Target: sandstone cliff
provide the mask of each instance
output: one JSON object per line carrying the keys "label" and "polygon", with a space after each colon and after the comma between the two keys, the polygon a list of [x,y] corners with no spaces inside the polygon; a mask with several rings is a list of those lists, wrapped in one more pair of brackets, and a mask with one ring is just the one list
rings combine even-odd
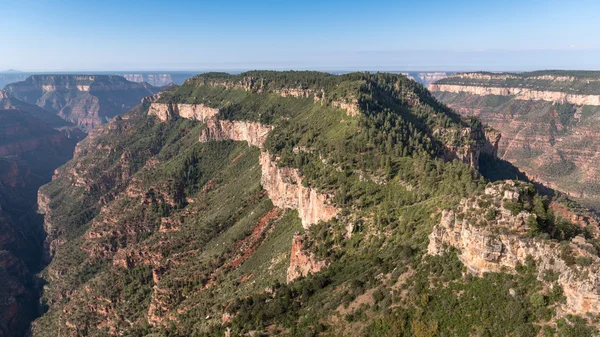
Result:
{"label": "sandstone cliff", "polygon": [[327,267],[327,262],[316,260],[314,256],[309,252],[305,251],[303,248],[304,240],[305,240],[304,236],[300,234],[297,234],[293,237],[291,250],[290,265],[287,272],[287,282],[289,283],[300,277],[304,277],[317,272]]}
{"label": "sandstone cliff", "polygon": [[[538,279],[543,280],[546,273],[551,272],[558,273],[558,283],[563,289],[566,299],[565,311],[576,314],[600,313],[600,260],[583,237],[578,236],[569,243],[560,243],[539,238],[532,238],[526,234],[531,230],[528,221],[535,221],[535,215],[524,210],[515,215],[513,210],[505,207],[506,203],[529,202],[525,184],[516,184],[512,180],[487,186],[484,194],[474,199],[463,199],[457,210],[444,210],[440,224],[435,227],[431,235],[428,250],[430,254],[438,254],[446,250],[446,246],[459,249],[459,258],[472,274],[479,275],[488,272],[514,272],[517,266],[526,264],[529,257],[534,260],[538,269]],[[576,262],[583,259],[590,262],[580,265]]]}
{"label": "sandstone cliff", "polygon": [[512,96],[516,99],[521,100],[541,100],[556,103],[566,103],[578,105],[591,105],[596,106],[600,105],[600,95],[592,95],[572,94],[563,92],[547,91],[542,91],[523,88],[497,87],[488,87],[461,85],[441,84],[433,84],[428,88],[433,92],[444,92],[459,93],[463,92],[483,96],[491,95],[506,96]]}
{"label": "sandstone cliff", "polygon": [[[330,204],[330,198],[314,189],[304,186],[298,170],[291,168],[279,167],[268,152],[262,151],[260,157],[260,163],[262,167],[262,173],[261,182],[275,206],[286,209],[294,209],[298,210],[302,223],[305,228],[320,221],[327,221],[337,215],[338,210]],[[272,128],[255,122],[241,121],[230,121],[213,119],[207,122],[207,127],[203,131],[200,138],[201,142],[216,140],[226,140],[245,141],[251,146],[262,148],[263,144]]]}
{"label": "sandstone cliff", "polygon": [[244,141],[248,143],[251,146],[262,148],[265,141],[273,127],[255,122],[243,121],[233,121],[213,119],[207,121],[207,126],[200,136],[200,142],[215,141],[227,140]]}
{"label": "sandstone cliff", "polygon": [[203,104],[182,104],[160,103],[152,103],[147,114],[157,116],[162,121],[167,121],[179,117],[201,121],[206,121],[216,115],[220,111],[217,109],[209,107]]}

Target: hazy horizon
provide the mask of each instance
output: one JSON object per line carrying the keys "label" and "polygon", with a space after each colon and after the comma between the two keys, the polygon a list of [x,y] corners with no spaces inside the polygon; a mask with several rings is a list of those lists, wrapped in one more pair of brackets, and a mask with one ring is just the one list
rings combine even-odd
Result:
{"label": "hazy horizon", "polygon": [[127,2],[116,1],[90,2],[49,0],[42,2],[4,2],[0,16],[0,30],[12,32],[4,38],[0,69],[15,69],[28,72],[137,71],[192,71],[253,69],[423,71],[522,71],[544,69],[600,69],[600,40],[596,36],[600,23],[595,17],[600,9],[600,3],[588,0],[562,1],[500,1],[478,2],[473,0],[454,3],[436,0],[427,2],[379,1],[366,3],[354,0],[348,1],[281,3],[268,1],[242,2],[135,1]]}

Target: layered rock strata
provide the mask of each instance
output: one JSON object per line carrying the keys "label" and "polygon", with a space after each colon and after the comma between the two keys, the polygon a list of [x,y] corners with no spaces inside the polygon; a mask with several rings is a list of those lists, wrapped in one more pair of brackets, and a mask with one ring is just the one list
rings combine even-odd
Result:
{"label": "layered rock strata", "polygon": [[36,105],[41,108],[81,127],[89,130],[100,124],[106,123],[117,115],[124,113],[137,106],[144,97],[157,93],[161,90],[146,83],[131,82],[120,76],[110,75],[33,75],[23,81],[10,84],[5,87],[6,92],[12,96],[27,103]]}
{"label": "layered rock strata", "polygon": [[157,116],[162,121],[170,120],[179,117],[201,121],[206,121],[218,114],[219,110],[215,108],[212,108],[203,104],[183,104],[161,103],[152,103],[147,114]]}
{"label": "layered rock strata", "polygon": [[203,131],[200,138],[200,142],[227,140],[245,141],[251,146],[262,148],[265,141],[269,133],[273,128],[272,126],[264,125],[260,123],[247,121],[233,121],[225,120],[211,119],[206,122],[207,126]]}
{"label": "layered rock strata", "polygon": [[599,77],[583,77],[575,71],[571,74],[534,76],[525,74],[464,74],[454,75],[432,85],[431,89],[435,97],[465,116],[475,116],[502,134],[497,147],[498,157],[511,163],[531,179],[579,200],[585,205],[596,210],[600,209],[600,142],[596,136],[599,130],[600,110],[600,95],[593,95],[600,80]]}
{"label": "layered rock strata", "polygon": [[473,86],[465,85],[439,84],[431,84],[429,88],[432,92],[436,92],[469,93],[482,96],[492,95],[505,96],[514,96],[515,99],[522,100],[541,100],[556,103],[565,103],[579,105],[585,105],[600,106],[600,95],[594,95],[572,94],[564,92],[548,91],[543,91],[524,88],[496,87]]}

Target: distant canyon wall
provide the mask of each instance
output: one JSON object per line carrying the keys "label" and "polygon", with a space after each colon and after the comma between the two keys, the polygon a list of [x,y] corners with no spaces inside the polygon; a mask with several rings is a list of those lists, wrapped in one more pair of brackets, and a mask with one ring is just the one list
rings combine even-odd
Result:
{"label": "distant canyon wall", "polygon": [[[596,210],[600,210],[600,126],[600,95],[582,94],[582,92],[592,92],[596,82],[600,82],[600,78],[579,78],[566,74],[558,76],[543,75],[533,76],[506,74],[484,74],[476,73],[455,75],[435,84],[431,85],[430,89],[435,97],[464,116],[475,116],[502,134],[497,144],[498,157],[511,163],[533,180],[578,199],[586,206]],[[530,88],[518,88],[517,85],[530,86]],[[546,87],[554,90],[535,90]]]}
{"label": "distant canyon wall", "polygon": [[116,116],[130,110],[140,103],[144,97],[151,96],[157,93],[161,90],[146,83],[139,83],[131,82],[120,76],[112,75],[33,75],[23,81],[9,84],[5,89],[7,94],[24,102],[35,105],[83,128],[89,130],[112,119]]}
{"label": "distant canyon wall", "polygon": [[549,91],[542,91],[523,88],[493,87],[479,86],[444,84],[434,84],[429,85],[429,90],[433,92],[444,92],[459,93],[463,92],[483,96],[491,95],[506,96],[513,96],[519,100],[541,100],[556,103],[565,103],[579,105],[585,105],[600,106],[600,95],[592,95],[572,94],[563,92]]}

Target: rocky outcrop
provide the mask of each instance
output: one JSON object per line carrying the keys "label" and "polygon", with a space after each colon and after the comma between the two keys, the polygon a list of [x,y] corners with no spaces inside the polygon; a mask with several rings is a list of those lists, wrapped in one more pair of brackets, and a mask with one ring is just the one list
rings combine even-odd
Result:
{"label": "rocky outcrop", "polygon": [[327,221],[335,217],[339,211],[337,208],[330,204],[330,199],[327,195],[320,193],[313,188],[305,187],[302,183],[302,179],[297,169],[281,167],[279,167],[268,152],[262,152],[260,158],[260,163],[262,167],[262,173],[261,182],[264,188],[267,192],[274,205],[281,208],[294,209],[298,210],[299,216],[305,229],[320,221]]}
{"label": "rocky outcrop", "polygon": [[[279,167],[276,162],[268,152],[261,150],[260,161],[262,169],[261,183],[275,206],[285,209],[297,209],[304,228],[321,221],[327,221],[336,216],[339,210],[330,204],[330,199],[327,195],[320,193],[313,188],[307,187],[302,184],[302,179],[298,170],[293,168]],[[244,141],[253,146],[263,149],[263,144],[273,127],[254,122],[218,120],[214,119],[207,122],[207,127],[203,131],[200,137],[201,142],[220,140],[227,140]]]}
{"label": "rocky outcrop", "polygon": [[498,87],[475,86],[465,85],[439,84],[431,84],[428,89],[433,92],[444,92],[459,93],[463,92],[483,96],[491,95],[506,96],[513,96],[518,100],[541,100],[555,103],[600,106],[600,95],[593,95],[573,94],[564,92],[550,91],[543,91],[524,88]]}
{"label": "rocky outcrop", "polygon": [[[459,258],[473,275],[481,275],[487,272],[514,272],[517,266],[527,264],[527,259],[531,258],[536,264],[538,272],[538,279],[542,281],[547,271],[559,274],[557,283],[563,288],[566,299],[565,312],[584,315],[588,313],[596,314],[600,313],[600,260],[597,255],[590,253],[595,250],[581,237],[577,237],[570,242],[560,243],[526,235],[530,229],[528,222],[535,221],[535,215],[525,210],[515,213],[514,209],[508,209],[504,206],[512,203],[529,202],[528,185],[509,181],[488,185],[484,194],[472,199],[463,199],[457,210],[443,210],[440,223],[433,230],[429,238],[428,253],[439,254],[451,246],[459,250]],[[577,264],[583,259],[587,263]]]}
{"label": "rocky outcrop", "polygon": [[203,104],[182,104],[160,103],[152,103],[147,114],[157,116],[162,122],[180,117],[204,122],[218,114],[219,110],[218,109],[209,107]]}
{"label": "rocky outcrop", "polygon": [[346,111],[346,113],[350,116],[358,116],[360,113],[358,102],[356,98],[352,98],[349,102],[340,100],[332,101],[332,106],[339,108]]}
{"label": "rocky outcrop", "polygon": [[268,125],[264,125],[256,122],[244,121],[233,121],[212,119],[207,121],[207,127],[203,131],[200,137],[200,142],[215,141],[228,140],[245,141],[251,146],[262,148],[265,141],[273,127]]}
{"label": "rocky outcrop", "polygon": [[493,157],[497,157],[499,146],[500,141],[503,135],[498,131],[490,127],[485,127],[485,135],[486,141],[483,147],[483,152]]}
{"label": "rocky outcrop", "polygon": [[489,145],[483,130],[479,129],[474,129],[470,127],[464,127],[460,130],[446,129],[438,129],[434,131],[434,135],[445,141],[442,155],[443,159],[447,161],[458,160],[474,168],[479,168],[479,157],[482,152],[493,152],[493,145]]}
{"label": "rocky outcrop", "polygon": [[303,249],[303,245],[305,239],[304,235],[297,234],[293,237],[290,260],[290,265],[287,272],[287,283],[290,283],[300,277],[304,277],[318,272],[324,268],[329,264],[325,261],[320,261],[315,258],[312,253],[308,252]]}

